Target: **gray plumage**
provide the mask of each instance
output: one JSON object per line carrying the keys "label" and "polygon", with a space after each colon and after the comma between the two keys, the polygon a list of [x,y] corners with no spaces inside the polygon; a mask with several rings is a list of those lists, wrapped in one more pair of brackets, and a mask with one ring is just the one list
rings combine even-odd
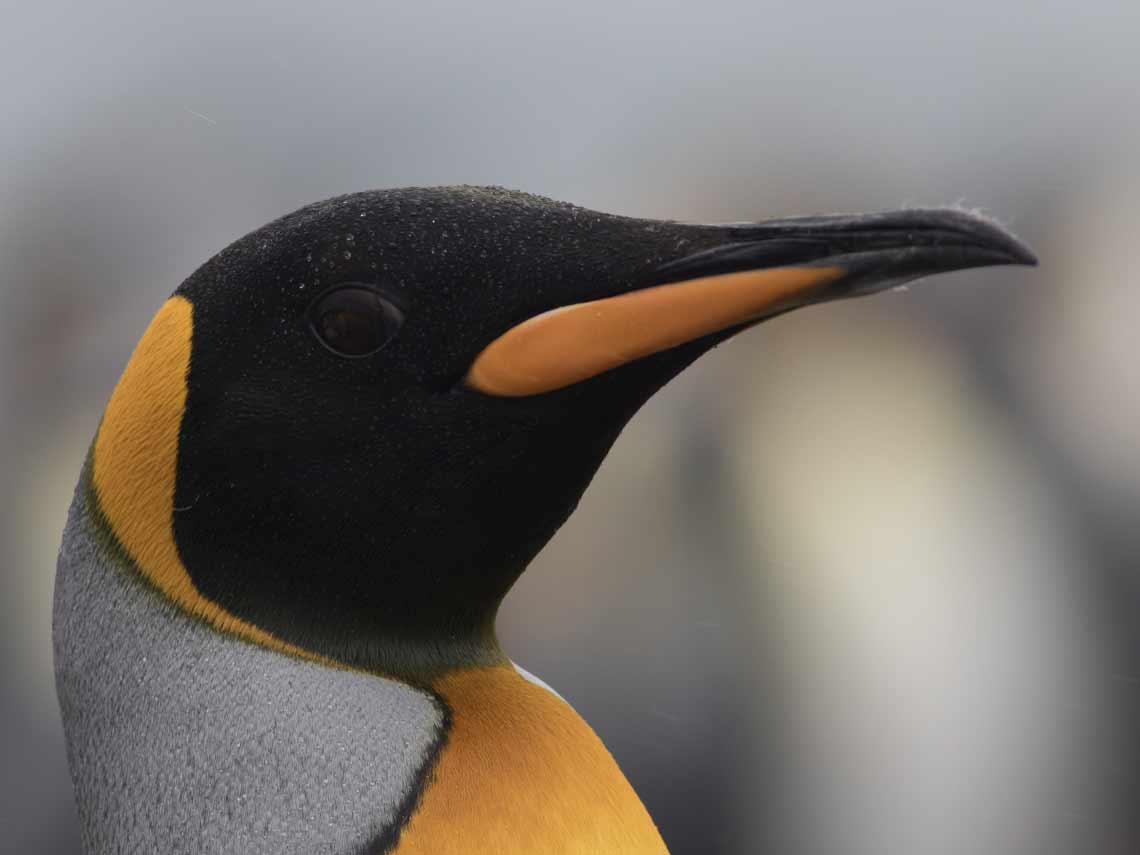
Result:
{"label": "gray plumage", "polygon": [[441,728],[442,716],[433,699],[400,683],[295,659],[223,635],[174,609],[106,546],[88,507],[82,480],[64,533],[57,578],[54,625],[57,680],[86,853],[170,853],[266,855],[344,855],[359,852],[392,822]]}

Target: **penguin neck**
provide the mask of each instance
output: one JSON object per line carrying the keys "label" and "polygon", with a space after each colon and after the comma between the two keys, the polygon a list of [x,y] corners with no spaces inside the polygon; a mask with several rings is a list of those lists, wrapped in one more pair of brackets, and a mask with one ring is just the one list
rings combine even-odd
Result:
{"label": "penguin neck", "polygon": [[438,602],[426,603],[410,590],[385,589],[380,609],[374,601],[359,602],[344,611],[327,610],[317,613],[298,604],[279,604],[279,611],[258,614],[257,625],[292,648],[289,652],[330,664],[398,680],[422,688],[432,688],[442,676],[460,670],[506,665],[511,662],[501,647],[495,629],[498,601],[488,605],[474,604],[444,612]]}
{"label": "penguin neck", "polygon": [[[501,603],[565,514],[556,520],[527,533],[522,547],[505,548],[498,539],[493,545],[446,550],[445,561],[431,562],[434,551],[419,537],[409,537],[400,549],[381,550],[373,562],[370,544],[344,542],[316,548],[300,543],[288,568],[278,563],[278,551],[199,549],[189,538],[180,544],[183,554],[192,560],[189,573],[201,592],[231,613],[304,650],[353,668],[416,681],[460,668],[509,664],[496,636],[495,623]],[[478,536],[463,531],[453,538],[460,543],[472,543]],[[502,540],[521,535],[517,529],[504,532]],[[234,580],[256,580],[247,585]]]}
{"label": "penguin neck", "polygon": [[441,677],[458,670],[509,665],[510,661],[500,644],[495,631],[495,612],[491,611],[477,624],[458,623],[418,627],[412,630],[405,626],[386,626],[380,623],[371,631],[332,644],[316,642],[312,651],[340,664],[423,687],[434,686]]}
{"label": "penguin neck", "polygon": [[[388,677],[422,688],[430,688],[444,675],[462,669],[499,666],[511,663],[496,638],[495,622],[502,595],[461,603],[427,599],[423,592],[395,586],[379,589],[380,597],[344,597],[353,605],[340,613],[326,601],[320,612],[292,600],[274,603],[266,610],[252,615],[215,598],[200,587],[182,565],[172,540],[165,555],[131,549],[107,512],[92,478],[93,467],[88,459],[79,486],[96,536],[121,564],[180,611],[236,639],[300,658]],[[509,574],[508,590],[520,571]]]}
{"label": "penguin neck", "polygon": [[[354,667],[419,682],[457,669],[510,664],[496,634],[496,621],[501,602],[522,571],[518,568],[486,567],[478,571],[461,574],[466,578],[457,580],[455,572],[391,574],[368,595],[353,603],[351,610],[322,616],[323,625],[344,629],[344,636],[322,631],[312,633],[312,646],[317,652]],[[297,618],[307,623],[314,618],[311,612]],[[480,580],[480,584],[463,583],[472,579]],[[297,635],[303,644],[308,634]]]}
{"label": "penguin neck", "polygon": [[501,601],[521,571],[484,571],[475,575],[485,580],[502,579],[500,591],[446,583],[451,574],[378,573],[374,586],[353,596],[345,591],[341,597],[324,597],[318,602],[290,598],[248,615],[270,632],[309,653],[330,662],[419,685],[431,684],[441,675],[462,669],[510,664],[494,630]]}

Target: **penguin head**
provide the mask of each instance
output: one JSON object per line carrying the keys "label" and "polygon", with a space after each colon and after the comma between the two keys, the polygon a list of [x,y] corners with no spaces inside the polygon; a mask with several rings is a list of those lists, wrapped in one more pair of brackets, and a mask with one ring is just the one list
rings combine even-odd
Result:
{"label": "penguin head", "polygon": [[926,274],[975,266],[1034,262],[1027,249],[988,221],[957,210],[922,210],[712,226],[623,218],[496,188],[435,188],[360,193],[308,206],[240,239],[201,267],[181,286],[152,323],[112,397],[93,450],[93,487],[109,526],[135,565],[168,597],[203,617],[353,666],[404,672],[496,655],[492,626],[499,603],[527,564],[568,517],[625,423],[650,396],[702,353],[745,327],[801,305],[870,292]]}

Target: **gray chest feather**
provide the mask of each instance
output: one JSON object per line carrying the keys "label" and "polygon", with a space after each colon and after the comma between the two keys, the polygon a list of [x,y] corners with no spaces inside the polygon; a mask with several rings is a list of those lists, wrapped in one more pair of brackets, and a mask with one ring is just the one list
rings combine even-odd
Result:
{"label": "gray chest feather", "polygon": [[360,852],[393,822],[439,734],[443,717],[431,697],[398,683],[294,659],[228,638],[178,613],[104,549],[92,527],[79,492],[64,535],[57,578],[55,628],[57,683],[87,853],[228,853],[288,855],[346,855]]}

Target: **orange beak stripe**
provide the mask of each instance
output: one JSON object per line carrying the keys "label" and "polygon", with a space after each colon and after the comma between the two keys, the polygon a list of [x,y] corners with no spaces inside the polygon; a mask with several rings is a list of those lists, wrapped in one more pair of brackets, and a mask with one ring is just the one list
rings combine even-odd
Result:
{"label": "orange beak stripe", "polygon": [[564,388],[630,362],[708,335],[803,304],[847,272],[839,266],[821,267],[784,267],[737,272],[660,285],[611,297],[553,309],[516,325],[486,347],[473,363],[465,379],[468,386],[489,395],[501,397],[526,397]]}

